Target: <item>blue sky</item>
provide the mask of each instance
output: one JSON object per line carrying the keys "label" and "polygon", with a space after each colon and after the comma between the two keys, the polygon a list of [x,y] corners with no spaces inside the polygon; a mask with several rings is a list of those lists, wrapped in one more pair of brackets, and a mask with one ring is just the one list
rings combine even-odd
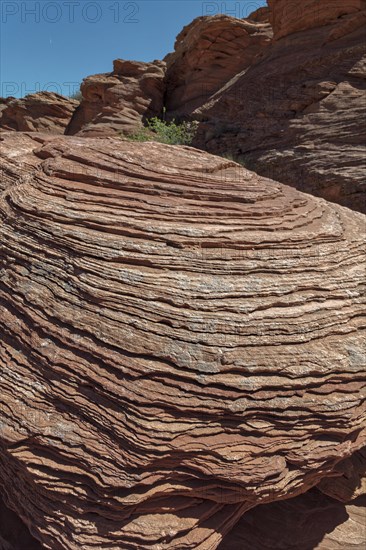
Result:
{"label": "blue sky", "polygon": [[225,13],[243,18],[259,7],[266,4],[265,0],[214,2],[191,0],[100,0],[96,1],[82,0],[1,0],[1,86],[0,95],[21,97],[32,92],[42,90],[56,91],[65,95],[77,89],[82,79],[91,74],[111,71],[113,59],[119,58],[149,61],[162,58],[173,49],[175,38],[182,28],[196,17],[209,14]]}

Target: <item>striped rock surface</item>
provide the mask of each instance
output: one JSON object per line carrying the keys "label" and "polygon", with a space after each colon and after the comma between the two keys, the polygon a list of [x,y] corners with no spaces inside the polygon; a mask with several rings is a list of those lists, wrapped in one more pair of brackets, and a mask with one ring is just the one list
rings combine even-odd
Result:
{"label": "striped rock surface", "polygon": [[345,15],[354,14],[359,15],[358,11],[366,9],[366,0],[329,0],[326,2],[320,2],[317,0],[293,0],[290,2],[287,0],[266,0],[270,9],[271,21],[274,31],[274,38],[278,39],[293,33],[329,24],[336,19]]}
{"label": "striped rock surface", "polygon": [[55,137],[8,133],[2,135],[3,176],[0,197],[0,483],[5,504],[16,511],[45,549],[62,550],[111,548],[123,550],[215,549],[246,511],[258,505],[297,496],[333,474],[339,462],[350,457],[365,445],[365,373],[363,341],[364,216],[256,175],[228,160],[190,148],[128,142],[112,138]]}

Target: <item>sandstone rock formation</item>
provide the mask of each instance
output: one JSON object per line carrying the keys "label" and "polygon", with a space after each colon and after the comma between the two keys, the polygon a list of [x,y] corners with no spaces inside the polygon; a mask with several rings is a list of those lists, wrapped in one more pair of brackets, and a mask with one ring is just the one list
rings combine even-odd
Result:
{"label": "sandstone rock formation", "polygon": [[363,233],[364,216],[256,175],[230,161],[189,148],[125,142],[119,139],[4,134],[1,150],[7,175],[0,196],[0,447],[0,484],[9,505],[22,517],[47,550],[113,548],[121,550],[214,550],[251,507],[298,496],[328,477],[341,476],[336,466],[365,446],[364,294]]}
{"label": "sandstone rock formation", "polygon": [[54,134],[63,134],[70,120],[75,109],[80,104],[76,100],[51,92],[38,92],[20,99],[12,98],[1,98],[0,111],[0,128],[7,130],[48,132]]}
{"label": "sandstone rock formation", "polygon": [[237,75],[208,101],[204,107],[196,109],[194,116],[202,121],[201,134],[198,145],[213,152],[232,153],[257,172],[311,193],[366,213],[364,177],[366,152],[364,145],[366,137],[366,47],[364,30],[366,21],[365,2],[350,0],[346,2],[336,0],[331,2],[271,0],[271,18],[274,23],[275,41],[262,58],[243,73]]}
{"label": "sandstone rock formation", "polygon": [[151,63],[128,61],[118,59],[114,61],[112,73],[95,75],[85,78],[81,86],[82,100],[67,129],[66,134],[78,134],[88,136],[102,136],[134,133],[139,127],[143,126],[143,119],[162,115],[165,87],[164,83],[165,75],[165,63],[161,61],[155,61]]}
{"label": "sandstone rock formation", "polygon": [[[200,130],[194,145],[209,152],[230,155],[258,173],[359,211],[366,212],[365,190],[366,150],[366,45],[364,28],[366,24],[366,0],[331,0],[323,3],[318,0],[268,0],[269,8],[259,8],[245,20],[223,15],[198,17],[177,36],[174,52],[166,56],[165,60],[148,63],[116,59],[112,73],[91,76],[85,79],[82,86],[83,99],[65,130],[66,134],[94,137],[135,133],[148,118],[161,115],[165,106],[167,119],[192,119],[200,121]],[[9,129],[63,132],[75,105],[68,104],[68,100],[37,94],[24,99],[0,101],[0,126]],[[49,105],[50,111],[45,114],[45,104]]]}
{"label": "sandstone rock formation", "polygon": [[198,17],[178,35],[174,52],[166,56],[165,60],[148,63],[118,60],[114,61],[114,69],[112,73],[91,76],[85,79],[81,88],[83,99],[65,134],[88,136],[92,137],[134,133],[146,118],[162,115],[163,107],[167,109],[169,119],[191,115],[194,109],[204,104],[211,95],[217,91],[235,75],[249,66],[259,57],[271,41],[272,31],[268,18],[268,10],[264,9],[253,15],[253,19],[242,20],[223,15]]}
{"label": "sandstone rock formation", "polygon": [[270,18],[274,33],[275,40],[288,35],[301,31],[323,26],[330,24],[346,15],[353,14],[358,17],[360,11],[366,9],[366,4],[365,0],[329,0],[325,2],[321,2],[318,0],[267,0],[270,10]]}
{"label": "sandstone rock formation", "polygon": [[167,64],[167,80],[166,103],[167,110],[171,117],[176,116],[186,116],[192,114],[194,109],[205,104],[211,95],[216,92],[237,74],[252,65],[261,55],[271,43],[272,31],[268,18],[268,10],[261,10],[251,19],[237,19],[226,15],[204,16],[196,18],[191,24],[186,26],[178,36],[175,45],[175,51],[164,58]]}

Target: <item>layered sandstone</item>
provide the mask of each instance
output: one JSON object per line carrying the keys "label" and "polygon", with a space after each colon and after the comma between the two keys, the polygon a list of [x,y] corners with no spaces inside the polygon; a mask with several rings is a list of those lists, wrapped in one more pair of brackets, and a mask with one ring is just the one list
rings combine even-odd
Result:
{"label": "layered sandstone", "polygon": [[162,115],[164,103],[165,83],[165,64],[162,60],[147,63],[117,59],[113,65],[113,71],[109,73],[90,76],[85,78],[81,86],[82,100],[67,129],[66,134],[77,134],[87,136],[103,136],[134,133],[139,128],[143,126],[143,121],[147,118]]}
{"label": "layered sandstone", "polygon": [[[0,484],[9,504],[25,521],[47,550],[113,548],[121,550],[215,549],[244,514],[255,506],[294,497],[309,490],[325,478],[342,475],[337,466],[365,446],[364,284],[364,216],[253,174],[232,162],[190,148],[128,142],[110,138],[51,137],[4,134],[1,150],[8,174],[0,196],[0,335]],[[19,138],[18,162],[13,161]]]}
{"label": "layered sandstone", "polygon": [[204,104],[212,94],[216,92],[234,76],[247,68],[257,60],[271,43],[272,31],[268,18],[268,10],[260,10],[257,15],[253,15],[253,19],[237,19],[226,15],[206,16],[198,17],[185,27],[177,37],[174,52],[166,56],[167,74],[166,107],[171,116],[184,116],[191,115],[194,109]]}
{"label": "layered sandstone", "polygon": [[[283,2],[279,0],[271,2],[276,42],[268,49],[261,60],[255,63],[244,73],[240,73],[209,99],[204,107],[196,109],[194,116],[202,121],[201,135],[197,143],[208,151],[232,154],[257,172],[311,193],[366,213],[365,195],[366,121],[366,51],[365,34],[366,12],[359,10],[365,3],[355,2],[317,2],[322,17],[316,23],[312,18],[315,12],[311,10],[315,2]],[[294,17],[298,10],[302,10],[303,18]]]}
{"label": "layered sandstone", "polygon": [[0,128],[7,130],[23,131],[32,131],[47,132],[53,134],[63,134],[79,102],[73,99],[51,92],[38,92],[19,99],[11,97],[6,99],[2,98],[0,108]]}
{"label": "layered sandstone", "polygon": [[[168,120],[194,119],[200,121],[200,130],[194,145],[203,149],[235,158],[260,174],[359,211],[366,212],[364,171],[366,154],[366,44],[365,40],[366,0],[333,0],[326,2],[315,0],[268,0],[269,8],[259,8],[246,19],[237,19],[224,15],[198,17],[177,36],[174,52],[161,61],[146,63],[116,59],[112,73],[91,76],[85,79],[82,86],[83,100],[65,129],[75,105],[55,94],[37,94],[21,100],[0,100],[0,126],[8,129],[46,131],[87,136],[129,135],[137,132],[150,117],[161,116],[165,110]],[[44,110],[48,103],[50,111]]]}

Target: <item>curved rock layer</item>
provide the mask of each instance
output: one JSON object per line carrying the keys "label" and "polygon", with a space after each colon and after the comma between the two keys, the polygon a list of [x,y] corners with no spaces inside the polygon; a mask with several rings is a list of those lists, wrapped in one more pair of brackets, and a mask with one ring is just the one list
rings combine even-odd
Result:
{"label": "curved rock layer", "polygon": [[219,550],[326,550],[364,550],[366,541],[366,496],[360,497],[346,505],[339,503],[313,489],[307,493],[292,499],[260,506],[247,512],[221,544]]}
{"label": "curved rock layer", "polygon": [[71,121],[65,133],[69,135],[100,136],[115,136],[119,134],[131,134],[141,127],[145,118],[162,115],[165,87],[165,64],[162,60],[147,63],[117,59],[114,63],[113,73],[95,75],[85,78],[81,86],[82,100]]}
{"label": "curved rock layer", "polygon": [[194,109],[205,104],[211,95],[216,92],[234,76],[254,63],[262,54],[271,43],[272,31],[268,18],[268,10],[262,9],[253,15],[253,19],[237,19],[226,15],[204,16],[194,19],[192,23],[186,26],[177,37],[174,52],[166,56],[167,74],[166,107],[171,116],[179,115],[184,116],[190,115]]}
{"label": "curved rock layer", "polygon": [[[212,152],[232,154],[258,173],[290,185],[294,185],[299,189],[366,213],[365,164],[366,152],[366,48],[365,37],[366,11],[342,15],[336,9],[329,24],[296,32],[283,15],[285,2],[273,2],[273,18],[283,22],[284,31],[275,29],[275,35],[293,33],[272,44],[261,60],[250,67],[246,72],[237,75],[202,107],[196,110],[194,116],[202,121],[201,132],[197,145]],[[286,2],[290,15],[298,9],[304,10],[304,18],[298,21],[302,30],[312,12],[306,12],[307,5],[315,2]],[[336,4],[343,14],[340,2],[316,2],[331,17],[330,6]],[[351,13],[360,2],[349,2]],[[323,24],[329,20],[324,15]]]}
{"label": "curved rock layer", "polygon": [[47,92],[39,92],[20,99],[12,98],[2,99],[0,109],[0,127],[6,130],[47,132],[53,134],[63,134],[67,125],[70,121],[74,111],[79,104],[77,100],[71,99],[55,93]]}
{"label": "curved rock layer", "polygon": [[[1,152],[7,164],[7,181],[0,198],[2,256],[0,260],[0,482],[8,502],[27,523],[37,538],[50,550],[90,550],[100,548],[127,550],[214,550],[243,514],[254,506],[295,496],[333,475],[338,463],[365,446],[364,292],[364,216],[255,175],[232,162],[190,148],[76,137],[19,136],[19,148],[26,148],[26,162],[13,168],[14,135],[5,135]],[[32,162],[28,143],[35,138]]]}

